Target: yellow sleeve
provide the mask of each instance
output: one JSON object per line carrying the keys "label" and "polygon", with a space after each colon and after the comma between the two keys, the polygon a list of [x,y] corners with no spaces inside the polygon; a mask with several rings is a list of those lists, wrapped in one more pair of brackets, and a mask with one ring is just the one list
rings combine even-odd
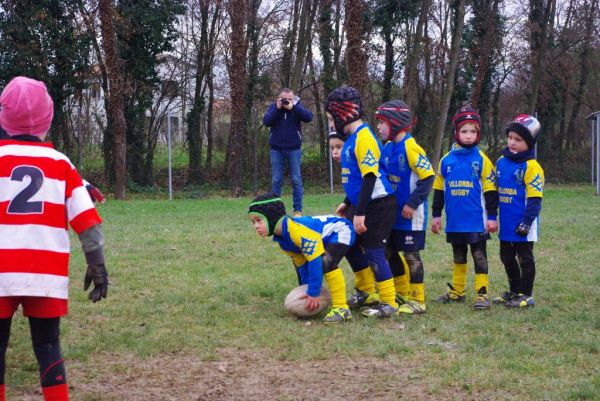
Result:
{"label": "yellow sleeve", "polygon": [[290,233],[290,237],[294,244],[300,248],[302,257],[309,261],[309,262],[321,256],[325,251],[321,234],[305,226],[290,220],[288,224],[288,229]]}
{"label": "yellow sleeve", "polygon": [[539,163],[535,160],[529,160],[527,163],[527,168],[525,172],[524,178],[524,182],[526,187],[526,197],[538,197],[543,198],[543,188],[545,183],[544,172]]}
{"label": "yellow sleeve", "polygon": [[497,191],[496,180],[496,175],[494,166],[488,157],[484,153],[480,151],[481,155],[482,155],[483,165],[481,172],[481,176],[480,178],[482,182],[482,188],[484,193],[490,191]]}
{"label": "yellow sleeve", "polygon": [[442,158],[438,164],[437,172],[436,175],[433,186],[433,189],[438,190],[445,191],[445,179],[441,173],[441,169],[443,158]]}
{"label": "yellow sleeve", "polygon": [[406,143],[406,152],[409,166],[413,172],[417,175],[419,180],[421,180],[429,177],[435,175],[431,164],[424,150],[421,146],[417,144],[414,138],[410,138]]}
{"label": "yellow sleeve", "polygon": [[302,253],[298,253],[285,250],[282,249],[282,252],[289,256],[292,260],[292,262],[295,267],[299,267],[305,264],[306,263],[306,259]]}
{"label": "yellow sleeve", "polygon": [[380,153],[379,145],[374,137],[370,132],[368,128],[365,127],[358,132],[355,147],[355,155],[359,165],[360,172],[363,177],[369,173],[373,173],[376,177],[380,177],[379,170],[379,162],[381,154]]}

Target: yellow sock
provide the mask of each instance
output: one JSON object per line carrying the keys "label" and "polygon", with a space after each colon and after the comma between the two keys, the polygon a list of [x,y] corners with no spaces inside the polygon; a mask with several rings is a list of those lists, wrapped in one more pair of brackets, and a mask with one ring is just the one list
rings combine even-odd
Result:
{"label": "yellow sock", "polygon": [[397,293],[404,298],[408,298],[410,295],[410,281],[409,268],[404,256],[400,255],[404,269],[404,274],[397,276],[393,277],[396,293]]}
{"label": "yellow sock", "polygon": [[487,273],[483,273],[481,274],[475,274],[475,293],[477,294],[482,287],[485,287],[486,291],[485,292],[486,294],[489,293],[489,282],[488,275]]}
{"label": "yellow sock", "polygon": [[398,305],[395,300],[395,291],[394,282],[392,278],[379,282],[377,282],[377,286],[379,294],[381,298],[381,302],[388,304],[394,307],[394,308],[398,308]]}
{"label": "yellow sock", "polygon": [[367,267],[359,271],[355,272],[355,287],[357,290],[365,292],[369,294],[375,292],[375,277],[373,272],[369,265]]}
{"label": "yellow sock", "polygon": [[459,296],[464,296],[467,279],[467,274],[468,264],[460,264],[454,263],[453,268],[452,285]]}
{"label": "yellow sock", "polygon": [[332,305],[333,308],[343,308],[348,309],[346,298],[346,289],[345,282],[342,270],[338,268],[325,274],[325,279],[327,283],[331,295]]}
{"label": "yellow sock", "polygon": [[424,284],[422,283],[411,283],[410,286],[410,299],[417,302],[424,304],[425,303],[425,299]]}

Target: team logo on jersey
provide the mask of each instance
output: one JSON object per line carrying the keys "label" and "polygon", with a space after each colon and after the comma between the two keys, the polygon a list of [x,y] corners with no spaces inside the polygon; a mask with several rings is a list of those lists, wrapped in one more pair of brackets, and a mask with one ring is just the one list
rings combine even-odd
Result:
{"label": "team logo on jersey", "polygon": [[361,162],[362,165],[365,165],[369,167],[372,167],[378,164],[377,159],[376,159],[371,151],[372,150],[368,150],[366,154]]}
{"label": "team logo on jersey", "polygon": [[519,184],[523,185],[524,174],[525,172],[523,169],[519,168],[518,169],[517,168],[513,174],[513,175],[517,184]]}
{"label": "team logo on jersey", "polygon": [[494,171],[490,171],[490,174],[484,179],[488,182],[492,184],[495,184],[496,182],[496,174],[495,176]]}
{"label": "team logo on jersey", "polygon": [[472,165],[473,177],[479,177],[480,173],[480,163],[477,161],[473,161],[471,165]]}
{"label": "team logo on jersey", "polygon": [[415,166],[417,169],[430,170],[431,168],[431,164],[429,160],[424,156],[420,154],[419,155],[417,162]]}
{"label": "team logo on jersey", "polygon": [[537,191],[540,192],[542,192],[543,186],[543,182],[540,175],[538,173],[534,178],[529,184],[529,185]]}
{"label": "team logo on jersey", "polygon": [[350,152],[350,148],[349,147],[347,148],[346,149],[344,153],[344,157],[346,161],[350,162],[351,160]]}
{"label": "team logo on jersey", "polygon": [[402,172],[406,170],[406,159],[404,155],[405,154],[401,154],[399,155],[398,156],[398,161],[399,171]]}
{"label": "team logo on jersey", "polygon": [[315,240],[312,240],[301,237],[301,247],[302,253],[308,256],[311,256],[315,251],[315,250],[317,243]]}

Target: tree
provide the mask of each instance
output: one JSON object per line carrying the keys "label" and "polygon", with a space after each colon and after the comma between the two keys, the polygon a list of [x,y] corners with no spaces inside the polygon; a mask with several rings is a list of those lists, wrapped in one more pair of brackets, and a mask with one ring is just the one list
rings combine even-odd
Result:
{"label": "tree", "polygon": [[[188,183],[193,184],[200,184],[202,180],[201,164],[202,148],[202,115],[205,110],[205,96],[207,88],[209,89],[209,100],[207,114],[207,131],[212,133],[212,102],[214,97],[212,87],[212,69],[214,61],[216,45],[222,23],[222,2],[218,0],[201,0],[191,5],[190,12],[193,16],[192,27],[198,22],[200,26],[200,32],[199,36],[192,28],[192,39],[196,56],[195,61],[196,69],[194,79],[194,93],[192,101],[192,107],[187,117],[187,133],[189,161],[188,162],[189,172]],[[212,144],[209,142],[207,153],[207,167],[210,168],[211,159],[208,152],[212,152]],[[212,139],[210,134],[207,134],[208,140]]]}
{"label": "tree", "polygon": [[112,126],[114,133],[114,142],[115,172],[116,176],[115,189],[115,197],[118,199],[126,199],[126,193],[127,172],[126,163],[127,154],[126,143],[126,125],[124,112],[123,91],[124,82],[121,70],[121,59],[118,57],[116,35],[113,23],[112,15],[113,11],[111,0],[99,0],[99,10],[103,43],[103,47],[105,55],[109,89],[109,110],[106,110],[107,115],[111,115]]}
{"label": "tree", "polygon": [[449,63],[446,80],[446,86],[442,96],[443,97],[435,130],[435,138],[434,149],[432,157],[433,166],[437,166],[440,159],[447,116],[451,98],[453,94],[456,70],[458,62],[460,50],[460,44],[464,26],[465,0],[457,0],[454,4],[454,9],[455,13],[452,34],[451,47],[449,55]]}
{"label": "tree", "polygon": [[346,63],[348,70],[348,84],[358,89],[360,93],[364,96],[368,81],[367,55],[364,48],[365,38],[365,30],[364,19],[366,7],[364,0],[358,0],[354,1],[347,1],[345,9],[346,17],[346,34],[347,40],[346,59]]}
{"label": "tree", "polygon": [[13,76],[24,75],[45,82],[54,102],[54,117],[49,138],[63,151],[71,157],[75,156],[71,130],[64,109],[68,98],[83,88],[84,82],[82,78],[86,76],[89,68],[89,54],[90,36],[87,31],[78,26],[75,16],[78,8],[76,1],[47,0],[43,1],[24,0],[18,1],[3,2],[0,15],[0,82],[6,84]]}
{"label": "tree", "polygon": [[231,103],[231,118],[227,148],[226,169],[230,187],[233,195],[237,197],[242,195],[242,170],[244,163],[243,147],[247,140],[247,134],[245,118],[245,99],[247,79],[246,59],[248,43],[246,37],[246,30],[248,10],[249,5],[247,0],[229,0],[226,7],[230,18],[230,60],[228,66]]}
{"label": "tree", "polygon": [[529,97],[528,108],[529,114],[534,114],[536,108],[542,77],[544,65],[544,58],[547,48],[549,29],[552,20],[556,5],[555,0],[529,0],[529,17],[530,39],[530,44],[532,56],[531,75],[531,93]]}
{"label": "tree", "polygon": [[146,111],[151,107],[154,95],[160,88],[160,80],[158,72],[160,54],[173,50],[173,42],[178,34],[175,24],[176,18],[185,11],[183,0],[120,0],[118,4],[119,22],[116,27],[119,51],[124,64],[124,79],[128,90],[124,92],[125,112],[127,125],[128,169],[131,179],[141,185],[152,185],[154,180],[153,162],[154,158],[154,149],[152,145],[157,143],[146,125]]}

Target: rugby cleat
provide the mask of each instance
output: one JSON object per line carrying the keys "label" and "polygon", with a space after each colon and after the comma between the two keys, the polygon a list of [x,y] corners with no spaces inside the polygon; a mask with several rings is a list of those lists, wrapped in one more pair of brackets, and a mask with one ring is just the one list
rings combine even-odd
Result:
{"label": "rugby cleat", "polygon": [[351,320],[352,316],[351,311],[345,308],[332,308],[323,319],[322,318],[323,323],[331,323],[336,324],[346,322]]}
{"label": "rugby cleat", "polygon": [[518,294],[515,298],[505,304],[506,308],[521,309],[530,308],[535,306],[535,302],[533,296],[530,296],[522,294]]}
{"label": "rugby cleat", "polygon": [[369,293],[363,291],[357,290],[351,297],[347,302],[350,308],[359,308],[365,306],[372,306],[380,304],[381,300],[379,294],[375,292]]}
{"label": "rugby cleat", "polygon": [[465,301],[465,295],[463,294],[459,294],[450,283],[447,283],[449,289],[447,292],[436,298],[436,301],[442,303],[446,304],[449,303],[464,303]]}
{"label": "rugby cleat", "polygon": [[426,313],[426,306],[424,303],[420,303],[416,301],[410,300],[407,301],[407,302],[399,306],[399,313],[412,314],[422,314]]}
{"label": "rugby cleat", "polygon": [[505,304],[510,301],[511,301],[517,297],[517,294],[514,293],[510,291],[504,291],[502,294],[492,299],[492,303],[497,305],[501,304]]}
{"label": "rugby cleat", "polygon": [[381,304],[374,307],[362,311],[362,315],[366,317],[387,318],[398,314],[398,308],[393,307],[389,304]]}
{"label": "rugby cleat", "polygon": [[487,294],[477,294],[475,298],[475,301],[473,305],[474,309],[479,310],[483,310],[490,309],[490,302]]}

